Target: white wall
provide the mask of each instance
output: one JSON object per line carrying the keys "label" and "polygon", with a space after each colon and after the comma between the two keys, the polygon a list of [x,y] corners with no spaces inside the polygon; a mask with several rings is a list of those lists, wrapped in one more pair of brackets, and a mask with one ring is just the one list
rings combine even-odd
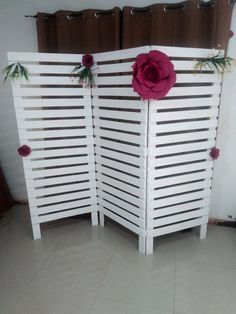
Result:
{"label": "white wall", "polygon": [[[149,5],[156,2],[166,2],[173,3],[178,1],[172,0],[167,1],[141,0],[80,0],[0,0],[0,69],[3,69],[7,64],[7,51],[37,51],[37,43],[35,19],[24,18],[24,15],[31,14],[35,14],[40,11],[52,13],[58,10],[68,9],[69,10],[80,10],[90,8],[105,9],[109,9],[115,6],[121,7],[125,5],[142,6]],[[236,163],[234,162],[236,151],[236,145],[234,139],[236,132],[236,125],[233,118],[236,117],[236,104],[233,103],[236,98],[236,67],[233,72],[226,75],[224,82],[218,141],[218,145],[221,149],[221,158],[216,161],[211,208],[211,216],[217,218],[227,218],[228,213],[236,216],[236,194],[234,191],[236,184]],[[0,81],[0,162],[3,169],[9,185],[15,199],[26,199],[26,192],[21,159],[16,152],[19,145],[11,92],[9,82],[4,85]],[[236,35],[230,40],[229,55],[236,58]],[[236,8],[234,12],[232,29],[236,32]],[[2,82],[2,74],[0,79]]]}

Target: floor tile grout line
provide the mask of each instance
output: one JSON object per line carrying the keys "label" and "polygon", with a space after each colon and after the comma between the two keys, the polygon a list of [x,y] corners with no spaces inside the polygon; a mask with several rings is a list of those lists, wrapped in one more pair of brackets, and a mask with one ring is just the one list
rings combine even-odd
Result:
{"label": "floor tile grout line", "polygon": [[108,272],[110,266],[114,257],[115,253],[115,251],[118,245],[118,240],[117,243],[114,248],[109,262],[107,266],[107,268],[101,281],[101,283],[99,287],[97,292],[96,293],[94,301],[92,307],[91,305],[91,309],[88,314],[91,314],[94,308],[96,300],[97,300],[98,297],[99,299],[98,295],[102,287],[103,283],[105,280],[105,278]]}
{"label": "floor tile grout line", "polygon": [[173,306],[173,314],[175,313],[176,299],[176,288],[177,272],[177,253],[175,248],[175,253],[174,257],[175,255],[175,259],[174,274],[174,291]]}
{"label": "floor tile grout line", "polygon": [[192,260],[186,260],[178,262],[179,264],[182,263],[186,263],[199,264],[209,266],[218,267],[227,269],[231,270],[236,271],[236,267],[228,266],[220,264],[214,264],[207,262],[198,261]]}
{"label": "floor tile grout line", "polygon": [[175,313],[171,310],[169,310],[165,308],[161,307],[158,307],[154,306],[156,307],[148,306],[143,304],[139,304],[125,301],[123,301],[111,298],[98,296],[97,295],[96,299],[101,299],[109,301],[111,301],[123,304],[132,305],[140,307],[144,307],[148,309],[154,310],[158,309],[159,310],[165,311],[169,313],[173,313],[173,314]]}
{"label": "floor tile grout line", "polygon": [[62,237],[61,241],[58,241],[60,242],[56,244],[54,248],[42,264],[36,272],[34,276],[31,279],[27,285],[27,287],[31,287],[29,286],[31,285],[33,281],[37,276],[40,272],[46,263],[57,250],[59,247],[62,241],[66,239],[66,238],[69,234],[71,232],[72,226],[69,231],[63,236],[65,237]]}

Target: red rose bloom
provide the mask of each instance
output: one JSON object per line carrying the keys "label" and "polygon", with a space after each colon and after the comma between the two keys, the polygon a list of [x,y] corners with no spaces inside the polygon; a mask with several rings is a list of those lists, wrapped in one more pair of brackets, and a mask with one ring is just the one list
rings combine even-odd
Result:
{"label": "red rose bloom", "polygon": [[218,159],[218,158],[220,154],[220,149],[219,149],[215,147],[213,147],[210,153],[210,155],[213,160]]}
{"label": "red rose bloom", "polygon": [[94,63],[93,56],[89,54],[87,54],[82,57],[82,62],[83,66],[87,67],[88,68],[92,67],[92,66]]}
{"label": "red rose bloom", "polygon": [[18,151],[19,155],[23,157],[26,157],[31,154],[31,148],[29,146],[25,145],[24,145],[20,147],[19,146]]}
{"label": "red rose bloom", "polygon": [[141,54],[137,56],[135,64],[133,66],[133,76],[132,83],[134,90],[141,96],[143,100],[148,99],[159,99],[164,97],[168,92],[172,88],[176,81],[176,74],[174,70],[174,67],[167,55],[159,51],[151,51],[146,54]]}

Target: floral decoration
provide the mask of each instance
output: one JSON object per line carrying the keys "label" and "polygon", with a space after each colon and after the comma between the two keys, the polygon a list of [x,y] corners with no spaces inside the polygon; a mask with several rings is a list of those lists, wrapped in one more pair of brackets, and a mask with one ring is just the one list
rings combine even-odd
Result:
{"label": "floral decoration", "polygon": [[23,66],[19,63],[13,63],[9,65],[3,70],[4,75],[5,73],[4,82],[9,79],[10,80],[14,81],[15,80],[22,78],[28,81],[29,79],[29,73],[26,67]]}
{"label": "floral decoration", "polygon": [[214,146],[211,150],[210,155],[213,160],[215,160],[219,158],[220,154],[220,149],[219,149],[215,147]]}
{"label": "floral decoration", "polygon": [[205,69],[216,70],[220,76],[224,74],[224,72],[231,71],[232,64],[233,65],[235,65],[236,61],[236,60],[230,57],[226,57],[220,54],[222,53],[220,52],[216,55],[210,56],[206,58],[202,59],[196,63],[195,68],[195,70],[201,71]]}
{"label": "floral decoration", "polygon": [[133,75],[132,84],[134,91],[140,95],[143,100],[150,99],[159,99],[164,97],[174,85],[176,81],[176,74],[174,70],[174,66],[167,55],[159,51],[154,50],[147,53],[139,54],[136,59],[136,62],[132,65],[133,71]]}
{"label": "floral decoration", "polygon": [[18,151],[19,155],[23,157],[26,157],[31,154],[31,150],[32,151],[30,147],[26,145],[24,145],[20,147],[19,146]]}
{"label": "floral decoration", "polygon": [[92,55],[90,54],[85,54],[82,58],[82,63],[74,68],[71,74],[72,79],[73,78],[77,78],[79,82],[79,84],[81,84],[85,87],[89,87],[93,85],[93,77],[92,73],[91,68],[94,64],[94,60]]}

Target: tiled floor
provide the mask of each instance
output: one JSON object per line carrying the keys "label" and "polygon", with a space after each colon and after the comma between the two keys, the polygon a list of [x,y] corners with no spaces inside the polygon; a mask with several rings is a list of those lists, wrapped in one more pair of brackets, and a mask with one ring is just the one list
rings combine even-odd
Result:
{"label": "tiled floor", "polygon": [[113,223],[108,221],[105,227],[91,227],[89,220],[76,218],[43,225],[42,240],[32,241],[31,232],[26,206],[17,206],[9,212],[0,221],[0,314],[7,314],[159,314],[236,314],[236,229],[213,226],[209,226],[208,238],[200,242],[194,231],[190,233],[179,233],[155,240],[154,256],[143,256],[138,253],[136,236]]}

